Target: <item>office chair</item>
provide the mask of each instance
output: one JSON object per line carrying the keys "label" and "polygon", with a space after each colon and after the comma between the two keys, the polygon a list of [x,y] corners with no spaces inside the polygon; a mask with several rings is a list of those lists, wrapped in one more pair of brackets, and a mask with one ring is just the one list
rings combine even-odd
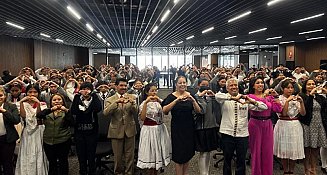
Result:
{"label": "office chair", "polygon": [[106,117],[100,114],[98,118],[99,128],[98,140],[97,144],[96,153],[96,162],[97,174],[107,174],[107,172],[110,172],[112,175],[114,172],[112,166],[108,166],[108,164],[114,164],[114,161],[110,159],[113,155],[112,145],[110,140],[107,137],[108,130],[110,121],[109,117]]}

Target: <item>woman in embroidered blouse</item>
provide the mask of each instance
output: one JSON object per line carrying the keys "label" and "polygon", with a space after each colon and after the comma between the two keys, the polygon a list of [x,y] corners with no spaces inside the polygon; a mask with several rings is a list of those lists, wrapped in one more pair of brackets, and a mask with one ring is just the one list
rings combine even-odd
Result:
{"label": "woman in embroidered blouse", "polygon": [[305,157],[304,162],[304,166],[305,174],[309,175],[310,174],[317,174],[317,170],[316,170],[319,151],[321,147],[327,148],[327,138],[326,134],[327,126],[327,101],[326,97],[327,89],[323,87],[320,93],[319,90],[320,87],[316,87],[316,83],[313,79],[309,79],[303,83],[301,97],[303,98],[306,110],[306,114],[301,120],[303,128],[304,144]]}
{"label": "woman in embroidered blouse", "polygon": [[24,127],[23,132],[21,138],[21,142],[17,160],[15,175],[23,175],[21,174],[29,175],[48,175],[48,164],[46,156],[43,149],[43,133],[45,128],[44,125],[39,125],[36,117],[36,113],[39,112],[47,107],[45,102],[40,102],[38,98],[40,93],[39,85],[33,84],[29,84],[26,89],[26,94],[27,96],[23,98],[20,102],[20,114],[24,123]]}
{"label": "woman in embroidered blouse", "polygon": [[249,86],[249,97],[257,101],[261,101],[267,105],[268,109],[263,111],[254,111],[250,110],[250,118],[248,126],[249,134],[249,144],[251,155],[251,171],[252,175],[273,175],[273,128],[271,119],[271,112],[282,112],[282,107],[278,99],[273,98],[278,95],[274,90],[270,89],[264,90],[264,81],[262,77],[256,77],[250,81]]}
{"label": "woman in embroidered blouse", "polygon": [[162,100],[157,96],[157,89],[156,84],[152,83],[146,85],[144,91],[146,100],[141,103],[140,108],[140,112],[139,114],[141,119],[144,123],[141,129],[137,166],[142,169],[149,169],[148,174],[151,175],[156,175],[158,170],[162,167],[167,166],[170,162],[171,147],[171,143],[168,131],[165,125],[162,120],[163,114],[161,104]]}
{"label": "woman in embroidered blouse", "polygon": [[71,134],[70,127],[73,123],[73,118],[65,103],[64,98],[61,94],[53,94],[50,99],[50,108],[46,109],[42,111],[37,114],[37,118],[43,119],[43,122],[45,126],[45,129],[43,137],[45,142],[43,143],[45,152],[47,156],[49,163],[49,175],[57,175],[60,169],[60,175],[68,175],[69,168],[68,167],[68,156],[71,144]]}
{"label": "woman in embroidered blouse", "polygon": [[299,115],[304,116],[306,112],[303,101],[301,97],[297,95],[292,95],[294,92],[294,84],[291,79],[286,79],[281,82],[281,89],[283,94],[278,97],[283,107],[282,113],[279,114],[279,119],[276,124],[274,130],[274,155],[282,159],[282,162],[284,170],[284,174],[293,174],[295,164],[295,160],[304,158],[303,132],[302,126],[298,119]]}

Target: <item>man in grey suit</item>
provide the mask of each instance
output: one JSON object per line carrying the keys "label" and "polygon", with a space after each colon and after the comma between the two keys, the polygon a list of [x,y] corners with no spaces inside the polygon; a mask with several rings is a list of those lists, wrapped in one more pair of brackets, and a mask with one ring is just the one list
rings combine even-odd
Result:
{"label": "man in grey suit", "polygon": [[[133,175],[134,160],[134,156],[135,140],[136,130],[135,121],[133,116],[137,111],[137,107],[134,95],[128,94],[126,93],[127,89],[127,80],[123,78],[120,78],[116,80],[117,93],[110,97],[105,100],[105,104],[104,115],[110,117],[111,121],[109,127],[108,138],[111,138],[115,164],[114,169],[114,173],[118,174]],[[121,160],[124,156],[125,161]],[[125,162],[125,165],[122,163]]]}

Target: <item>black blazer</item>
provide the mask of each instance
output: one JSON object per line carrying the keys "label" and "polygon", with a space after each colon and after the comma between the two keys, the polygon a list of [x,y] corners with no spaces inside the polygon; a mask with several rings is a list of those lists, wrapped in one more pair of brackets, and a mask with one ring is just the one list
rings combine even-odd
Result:
{"label": "black blazer", "polygon": [[6,111],[7,112],[3,113],[3,118],[6,130],[6,141],[7,143],[11,143],[16,142],[16,141],[19,137],[19,136],[14,125],[20,123],[20,118],[18,110],[16,105],[11,103],[5,102],[3,107]]}

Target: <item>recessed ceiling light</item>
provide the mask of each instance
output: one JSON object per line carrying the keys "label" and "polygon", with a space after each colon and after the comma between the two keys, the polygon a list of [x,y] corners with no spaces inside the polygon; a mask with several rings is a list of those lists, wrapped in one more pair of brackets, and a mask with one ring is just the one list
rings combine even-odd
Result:
{"label": "recessed ceiling light", "polygon": [[263,31],[267,30],[267,28],[261,28],[263,29],[259,29],[254,31],[249,32],[249,34],[251,34]]}
{"label": "recessed ceiling light", "polygon": [[229,36],[231,37],[226,37],[225,40],[232,39],[232,38],[236,38],[238,36]]}
{"label": "recessed ceiling light", "polygon": [[69,11],[70,12],[74,15],[73,16],[79,20],[81,19],[81,17],[77,11],[73,8],[71,6],[67,6],[67,8]]}
{"label": "recessed ceiling light", "polygon": [[95,52],[94,54],[93,52],[94,55],[99,54]]}
{"label": "recessed ceiling light", "polygon": [[179,1],[180,0],[174,0],[174,4],[177,4]]}
{"label": "recessed ceiling light", "polygon": [[316,37],[314,38],[309,38],[307,39],[308,41],[311,40],[324,39],[327,37]]}
{"label": "recessed ceiling light", "polygon": [[40,33],[40,35],[45,37],[50,38],[50,35],[44,34],[45,33]]}
{"label": "recessed ceiling light", "polygon": [[275,37],[268,38],[265,40],[270,40],[279,39],[283,37],[281,36],[277,36]]}
{"label": "recessed ceiling light", "polygon": [[99,34],[95,35],[100,39],[102,39],[102,36]]}
{"label": "recessed ceiling light", "polygon": [[93,32],[94,30],[92,26],[88,23],[87,22],[86,26],[89,31]]}
{"label": "recessed ceiling light", "polygon": [[169,8],[164,14],[161,19],[160,21],[162,22],[165,21],[168,16],[170,12]]}
{"label": "recessed ceiling light", "polygon": [[228,23],[232,22],[236,20],[246,16],[252,13],[250,12],[252,11],[248,11],[240,15],[230,19],[229,21],[228,19]]}
{"label": "recessed ceiling light", "polygon": [[19,29],[24,30],[25,28],[19,25],[15,24],[11,22],[7,22],[5,23],[11,26]]}
{"label": "recessed ceiling light", "polygon": [[292,43],[296,41],[284,41],[286,42],[281,42],[278,44],[283,44]]}
{"label": "recessed ceiling light", "polygon": [[108,44],[107,42],[107,46],[110,46],[109,42]]}
{"label": "recessed ceiling light", "polygon": [[171,44],[170,46],[175,46],[175,44]]}
{"label": "recessed ceiling light", "polygon": [[244,44],[248,44],[256,42],[257,41],[246,41],[248,42],[244,42]]}
{"label": "recessed ceiling light", "polygon": [[202,33],[206,33],[213,30],[214,28],[215,27],[210,27],[210,28],[203,30]]}
{"label": "recessed ceiling light", "polygon": [[58,39],[54,39],[59,42],[63,42],[63,40],[56,38]]}
{"label": "recessed ceiling light", "polygon": [[152,33],[155,33],[157,31],[158,27],[159,26],[155,26],[152,31]]}
{"label": "recessed ceiling light", "polygon": [[210,44],[217,43],[219,41],[217,40],[210,42]]}
{"label": "recessed ceiling light", "polygon": [[188,40],[194,38],[194,35],[190,36],[185,39]]}
{"label": "recessed ceiling light", "polygon": [[181,41],[176,44],[182,44],[184,42],[182,41]]}
{"label": "recessed ceiling light", "polygon": [[281,1],[284,1],[282,0],[274,0],[270,1],[266,4],[269,6],[273,5]]}
{"label": "recessed ceiling light", "polygon": [[148,35],[147,38],[147,40],[152,36],[150,35]]}
{"label": "recessed ceiling light", "polygon": [[107,42],[103,37],[102,41],[105,43],[107,43]]}
{"label": "recessed ceiling light", "polygon": [[291,24],[303,21],[315,18],[319,17],[324,15],[324,13],[323,13],[316,15],[304,18],[290,22]]}
{"label": "recessed ceiling light", "polygon": [[319,29],[317,30],[308,31],[304,32],[300,32],[299,35],[312,33],[319,32],[323,31],[323,29]]}

